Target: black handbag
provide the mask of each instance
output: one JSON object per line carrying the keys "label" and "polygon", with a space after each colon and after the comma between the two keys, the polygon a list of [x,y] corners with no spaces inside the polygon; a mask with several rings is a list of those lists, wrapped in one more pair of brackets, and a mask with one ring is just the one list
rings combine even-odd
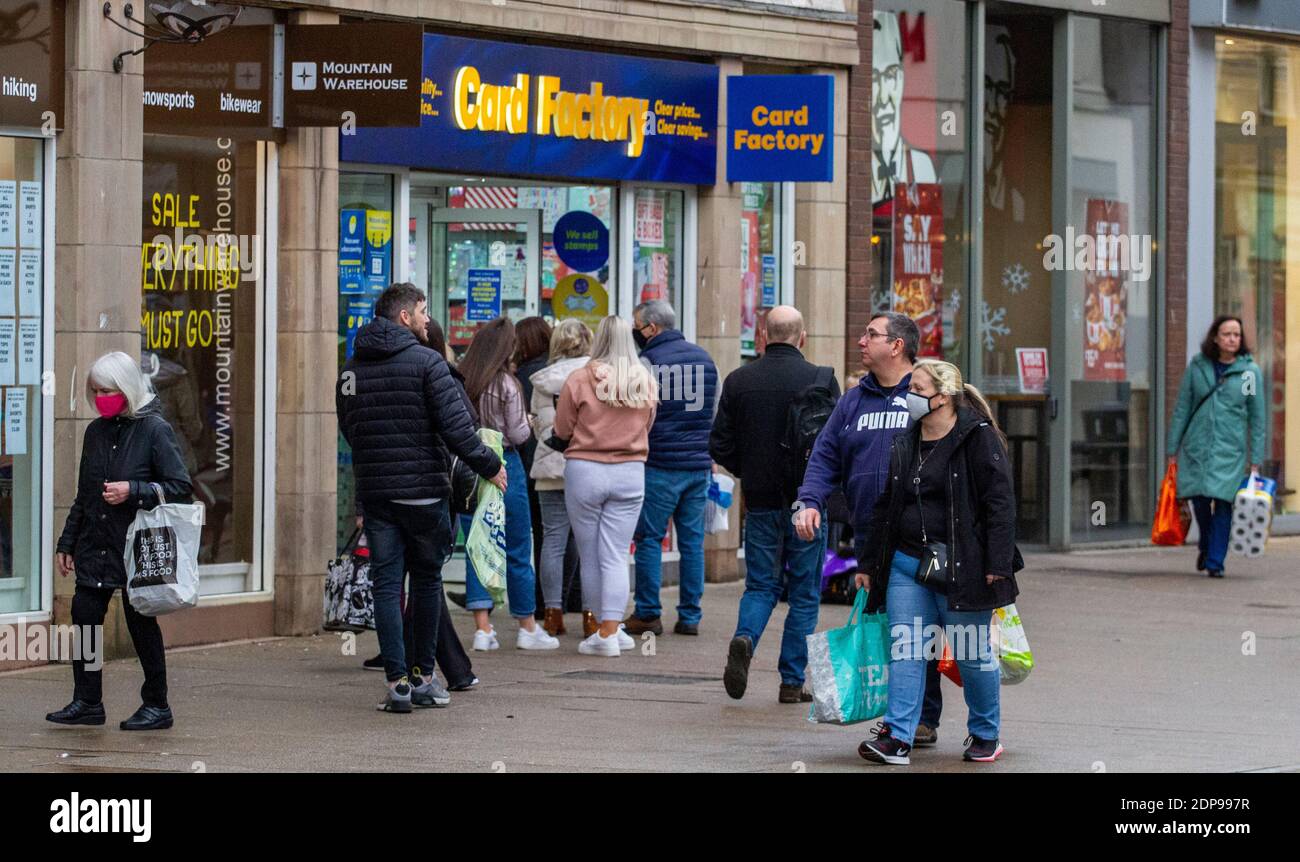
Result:
{"label": "black handbag", "polygon": [[925,550],[922,554],[915,578],[916,582],[940,594],[946,595],[948,591],[949,560],[947,544],[943,542],[929,542],[924,522],[924,513],[920,498],[920,472],[924,462],[923,458],[918,466],[914,486],[916,490],[916,501],[920,518],[922,541]]}
{"label": "black handbag", "polygon": [[478,484],[479,476],[458,456],[452,454],[450,473],[451,494],[449,502],[449,510],[452,515],[473,514],[476,508],[478,499]]}

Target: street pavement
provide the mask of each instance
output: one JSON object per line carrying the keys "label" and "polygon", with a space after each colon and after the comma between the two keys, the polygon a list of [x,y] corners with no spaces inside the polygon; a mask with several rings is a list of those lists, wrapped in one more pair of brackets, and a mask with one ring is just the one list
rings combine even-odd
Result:
{"label": "street pavement", "polygon": [[[353,656],[337,633],[175,650],[168,654],[170,698],[178,722],[170,732],[122,733],[115,725],[136,708],[140,671],[134,659],[105,665],[106,727],[64,728],[45,723],[43,715],[70,700],[71,668],[52,666],[0,675],[0,771],[596,771],[858,772],[880,776],[901,771],[970,772],[1300,771],[1300,537],[1271,540],[1266,556],[1253,560],[1230,556],[1225,580],[1211,580],[1193,571],[1194,550],[1153,548],[1028,555],[1018,605],[1038,665],[1024,684],[1001,687],[1004,757],[991,766],[961,762],[966,713],[959,689],[944,681],[945,706],[937,747],[913,753],[911,767],[872,767],[855,753],[870,724],[845,727],[809,724],[806,705],[777,704],[777,654],[785,606],[779,606],[756,653],[746,698],[735,702],[724,693],[720,678],[742,585],[707,585],[700,637],[673,636],[675,589],[664,590],[666,634],[615,660],[579,655],[580,617],[571,614],[558,652],[516,651],[512,622],[496,613],[502,649],[472,655],[481,686],[455,695],[449,708],[396,716],[377,712],[383,675],[359,668],[377,649],[373,632],[357,637]],[[820,628],[842,626],[849,608],[823,604]],[[469,615],[456,609],[455,622],[463,639],[473,633]]]}

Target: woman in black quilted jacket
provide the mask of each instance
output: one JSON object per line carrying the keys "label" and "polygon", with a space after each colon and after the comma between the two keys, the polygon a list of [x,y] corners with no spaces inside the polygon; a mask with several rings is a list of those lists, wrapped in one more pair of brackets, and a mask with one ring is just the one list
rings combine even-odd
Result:
{"label": "woman in black quilted jacket", "polygon": [[[67,706],[46,716],[49,722],[73,725],[103,725],[107,719],[102,702],[102,626],[113,594],[121,590],[127,626],[145,675],[140,708],[119,726],[124,730],[153,730],[171,728],[174,719],[168,704],[164,645],[157,619],[137,613],[127,600],[124,556],[127,532],[137,512],[165,502],[191,503],[191,481],[175,435],[137,363],[124,352],[112,352],[101,357],[91,366],[86,385],[86,402],[100,415],[86,429],[76,495],[57,546],[56,563],[61,576],[75,574],[76,586],[71,609],[72,623],[92,637],[82,637],[80,655],[73,661],[74,697]],[[159,500],[152,485],[160,486],[164,499]]]}

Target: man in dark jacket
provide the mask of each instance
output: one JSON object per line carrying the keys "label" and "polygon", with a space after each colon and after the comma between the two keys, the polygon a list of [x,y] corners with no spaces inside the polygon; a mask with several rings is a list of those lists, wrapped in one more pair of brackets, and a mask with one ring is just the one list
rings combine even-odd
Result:
{"label": "man in dark jacket", "polygon": [[[354,357],[344,365],[335,391],[340,430],[351,447],[358,505],[362,510],[371,563],[376,625],[389,689],[379,708],[393,712],[410,712],[413,706],[444,706],[450,696],[433,675],[437,632],[443,601],[441,570],[452,543],[448,504],[451,489],[449,448],[478,474],[505,490],[505,466],[475,435],[474,425],[444,358],[425,345],[428,318],[424,293],[410,284],[394,284],[376,302],[375,319],[356,333]],[[400,604],[402,580],[410,571],[414,656],[406,655]]]}
{"label": "man in dark jacket", "polygon": [[[807,342],[802,317],[793,306],[777,306],[766,314],[767,347],[763,357],[732,372],[725,380],[710,440],[712,459],[742,480],[745,509],[746,589],[740,601],[738,625],[730,646],[723,684],[731,698],[742,698],[753,653],[787,582],[789,607],[781,645],[779,702],[801,703],[807,657],[806,637],[815,630],[820,600],[820,581],[826,529],[822,524],[809,541],[796,536],[788,507],[794,502],[783,488],[781,464],[792,455],[782,447],[792,401],[810,386],[823,386],[834,399],[841,395],[832,368],[821,369],[804,359],[801,349]],[[782,572],[789,565],[788,582]]]}
{"label": "man in dark jacket", "polygon": [[675,524],[680,555],[678,619],[674,629],[676,634],[697,635],[701,614],[700,603],[704,588],[703,514],[712,468],[708,445],[717,391],[717,368],[705,350],[687,341],[676,327],[676,314],[669,303],[657,300],[641,304],[634,311],[633,336],[642,350],[641,356],[659,384],[659,404],[649,435],[649,450],[645,470],[645,496],[634,537],[636,582],[634,614],[623,623],[631,636],[648,631],[662,635],[660,595],[662,543],[670,518]]}

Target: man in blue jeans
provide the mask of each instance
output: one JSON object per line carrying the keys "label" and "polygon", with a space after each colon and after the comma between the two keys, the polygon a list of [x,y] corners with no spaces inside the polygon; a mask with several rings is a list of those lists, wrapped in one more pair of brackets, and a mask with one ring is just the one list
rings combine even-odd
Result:
{"label": "man in blue jeans", "polygon": [[[426,345],[427,305],[424,292],[409,284],[394,284],[376,300],[374,319],[357,332],[354,355],[344,366],[336,386],[336,408],[340,430],[351,447],[358,507],[364,508],[364,527],[370,551],[376,626],[387,682],[385,697],[378,707],[386,712],[409,713],[415,707],[445,706],[451,698],[433,674],[435,650],[444,599],[440,568],[450,554],[452,536],[447,506],[451,490],[449,448],[479,475],[506,490],[506,471],[497,456],[481,442],[445,359]],[[406,653],[400,601],[402,580],[409,570],[411,582],[413,656]]]}
{"label": "man in blue jeans", "polygon": [[724,686],[731,697],[740,700],[747,687],[750,660],[784,588],[788,584],[788,606],[779,659],[780,687],[777,699],[782,703],[800,703],[812,699],[803,691],[807,658],[806,637],[817,628],[826,527],[820,524],[811,540],[797,537],[790,511],[802,472],[802,458],[783,447],[791,406],[810,387],[821,386],[824,401],[832,406],[841,393],[832,368],[818,368],[804,358],[801,349],[807,341],[801,314],[791,306],[777,306],[766,315],[767,348],[761,358],[734,371],[725,380],[710,439],[710,452],[714,460],[741,480],[746,509],[744,527],[746,582],[724,675]]}
{"label": "man in blue jeans", "polygon": [[659,386],[659,404],[649,436],[649,451],[645,468],[645,496],[634,537],[636,580],[634,613],[623,624],[628,634],[663,633],[660,602],[662,542],[670,519],[675,523],[680,554],[678,619],[673,632],[697,636],[704,583],[703,512],[713,465],[709,453],[709,437],[717,391],[717,368],[705,350],[687,341],[676,327],[675,311],[666,301],[644,302],[634,310],[633,335]]}

